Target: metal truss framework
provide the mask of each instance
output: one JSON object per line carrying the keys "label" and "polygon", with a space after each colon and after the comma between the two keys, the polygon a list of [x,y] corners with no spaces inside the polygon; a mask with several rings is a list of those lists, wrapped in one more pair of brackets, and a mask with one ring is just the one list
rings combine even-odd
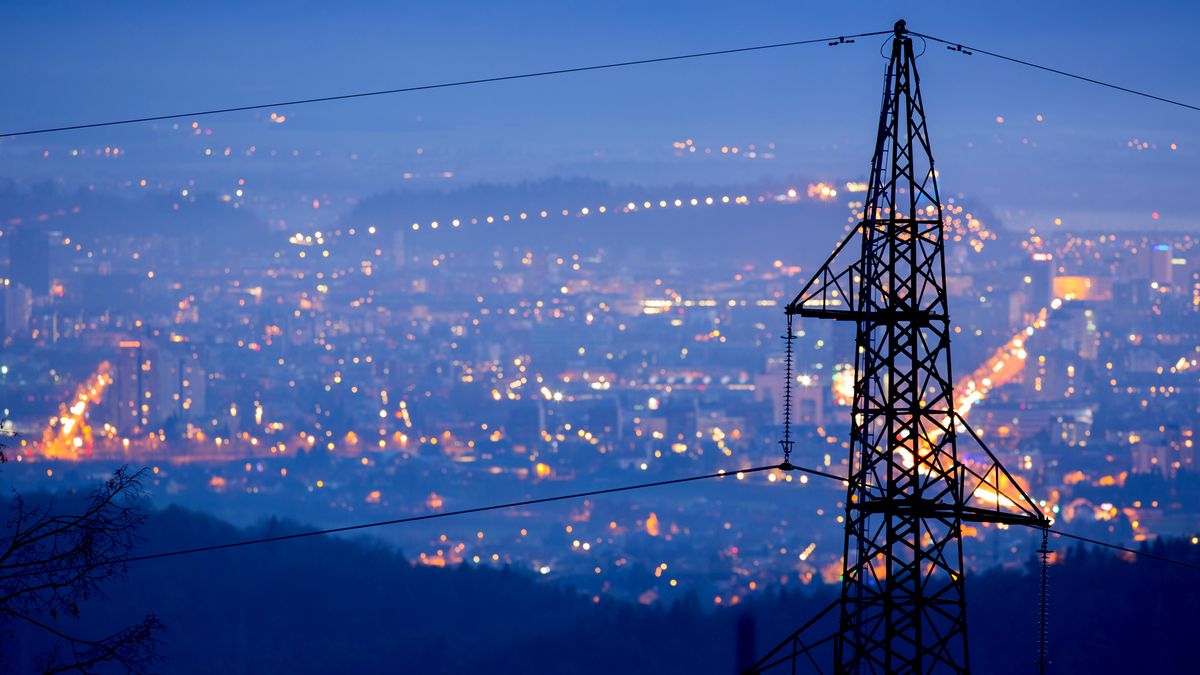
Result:
{"label": "metal truss framework", "polygon": [[[804,642],[798,630],[751,670],[758,673],[790,662],[792,670],[816,666],[808,647],[832,642],[835,673],[969,673],[961,527],[964,521],[1045,526],[1043,514],[955,410],[950,353],[950,327],[945,278],[943,218],[912,40],[901,20],[891,44],[878,133],[862,220],[785,310],[791,316],[851,321],[856,325],[855,380],[845,520],[845,547],[837,634]],[[959,444],[975,446],[960,458]]]}

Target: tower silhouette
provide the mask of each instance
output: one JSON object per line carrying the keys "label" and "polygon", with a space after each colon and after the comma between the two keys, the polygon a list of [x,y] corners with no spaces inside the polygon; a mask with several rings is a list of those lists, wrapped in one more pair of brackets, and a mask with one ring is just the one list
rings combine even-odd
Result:
{"label": "tower silhouette", "polygon": [[748,671],[761,672],[789,662],[793,671],[816,663],[814,649],[831,647],[836,673],[969,673],[965,592],[961,528],[964,521],[1047,526],[1042,513],[955,409],[944,253],[943,216],[911,35],[900,20],[892,40],[869,184],[862,220],[786,308],[788,316],[848,321],[856,323],[854,396],[852,408],[843,569],[840,598],[821,615],[838,608],[838,631],[832,635],[804,640],[810,621]]}

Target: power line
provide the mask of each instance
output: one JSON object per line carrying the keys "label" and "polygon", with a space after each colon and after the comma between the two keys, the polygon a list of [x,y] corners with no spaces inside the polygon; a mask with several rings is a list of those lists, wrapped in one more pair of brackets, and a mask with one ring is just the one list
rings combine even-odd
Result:
{"label": "power line", "polygon": [[[1034,529],[1043,530],[1061,537],[1072,539],[1098,546],[1132,554],[1138,556],[1188,568],[1200,570],[1200,564],[1168,557],[1107,542],[1050,528],[1044,528],[1035,524],[1022,522],[1021,524]],[[793,468],[820,476],[845,482],[850,482],[848,478],[832,474],[795,467],[786,461],[777,468],[784,470]]]}
{"label": "power line", "polygon": [[1200,111],[1200,106],[1193,105],[1172,99],[1137,90],[1055,68],[948,40],[921,33],[909,31],[913,35],[946,45],[949,49],[967,54],[978,53],[1002,60],[1040,70],[1134,95],[1196,111]]}
{"label": "power line", "polygon": [[856,38],[890,34],[892,30],[887,30],[744,47],[567,68],[398,88],[239,106],[224,107],[192,112],[147,116],[115,120],[75,124],[13,132],[0,133],[0,138],[17,137],[73,130],[88,129],[229,113],[354,99],[517,80],[668,62],[815,44],[824,42],[832,46],[849,42]]}
{"label": "power line", "polygon": [[337,534],[374,528],[526,506],[542,504],[672,485],[709,479],[735,476],[772,470],[797,471],[823,477],[841,480],[839,476],[814,469],[787,464],[763,466],[729,472],[724,470],[713,473],[659,481],[546,497],[394,519],[253,539],[128,557],[113,561],[114,564],[125,564],[250,546],[333,534]]}
{"label": "power line", "polygon": [[[831,46],[851,43],[857,38],[891,34],[892,30],[886,30],[726,49],[549,70],[414,86],[237,106],[222,107],[190,112],[154,115],[0,133],[0,138],[7,138],[141,123],[328,102],[517,80],[635,66],[815,44],[824,42]],[[949,49],[970,55],[976,53],[1157,101],[1200,112],[1200,107],[1186,103],[998,53],[922,33],[906,31],[910,34],[946,45]]]}
{"label": "power line", "polygon": [[[774,470],[799,472],[846,483],[848,478],[835,474],[786,462],[776,465],[767,465],[730,472],[723,470],[713,473],[554,496],[401,518],[252,539],[127,557],[114,560],[109,564],[125,564],[300,539],[471,514],[638,490]],[[1055,535],[1184,567],[1200,570],[1200,564],[1171,558],[1053,529],[1048,529]],[[23,576],[35,573],[30,571],[0,574],[0,579]],[[62,568],[67,570],[83,567],[75,565]]]}
{"label": "power line", "polygon": [[[401,518],[252,539],[120,558],[108,561],[108,565],[119,565],[264,544],[334,534],[443,518],[582,498],[672,485],[709,479],[735,476],[772,470],[794,471],[844,482],[844,477],[827,472],[785,462],[777,465],[768,465],[732,471],[721,470],[715,473],[561,495]],[[6,574],[0,573],[0,579],[42,574],[43,571],[26,570]],[[69,565],[53,570],[58,571],[81,569],[86,565]]]}
{"label": "power line", "polygon": [[[850,43],[856,38],[893,34],[893,30],[887,30],[710,51],[508,75],[354,93],[218,108],[181,113],[154,115],[0,133],[0,138],[7,138],[141,123],[328,102],[517,80],[618,68],[816,44],[824,42],[831,46]],[[910,34],[946,45],[949,49],[969,55],[976,53],[1157,101],[1200,112],[1200,107],[1179,101],[979,48],[918,32],[906,31]]]}
{"label": "power line", "polygon": [[1189,562],[1152,553],[1122,546],[1086,537],[1072,534],[1049,528],[1049,532],[1059,536],[1103,547],[1109,548],[1147,558],[1184,567],[1200,570],[1200,564]]}

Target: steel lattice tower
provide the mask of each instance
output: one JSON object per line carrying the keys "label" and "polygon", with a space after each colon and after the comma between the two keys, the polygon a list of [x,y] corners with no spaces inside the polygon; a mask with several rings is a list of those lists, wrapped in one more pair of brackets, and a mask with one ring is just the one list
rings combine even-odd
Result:
{"label": "steel lattice tower", "polygon": [[[793,668],[812,661],[815,645],[832,645],[837,673],[969,673],[961,523],[986,522],[1045,526],[1044,516],[955,411],[950,352],[950,326],[946,288],[943,218],[912,39],[900,21],[891,44],[876,143],[862,220],[785,310],[791,316],[852,321],[856,324],[855,377],[845,521],[845,547],[837,635],[803,643],[800,629],[755,666],[757,672],[789,661]],[[963,458],[958,450],[969,443],[973,446]]]}

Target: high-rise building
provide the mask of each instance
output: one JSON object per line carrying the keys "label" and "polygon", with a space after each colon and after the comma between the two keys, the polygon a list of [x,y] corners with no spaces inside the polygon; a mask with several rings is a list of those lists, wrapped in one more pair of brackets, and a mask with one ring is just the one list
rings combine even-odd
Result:
{"label": "high-rise building", "polygon": [[122,340],[118,345],[118,352],[114,362],[112,392],[110,399],[112,422],[121,435],[137,434],[145,426],[142,422],[143,416],[144,381],[142,368],[143,348],[141,340]]}
{"label": "high-rise building", "polygon": [[28,328],[32,313],[32,292],[26,287],[9,284],[0,287],[0,338],[4,338],[25,332]]}
{"label": "high-rise building", "polygon": [[8,236],[10,268],[9,275],[11,282],[29,289],[37,298],[50,294],[50,249],[49,236],[47,232],[35,226],[19,226],[9,231]]}
{"label": "high-rise building", "polygon": [[1139,249],[1136,255],[1132,259],[1130,268],[1132,280],[1156,282],[1161,285],[1168,285],[1172,283],[1173,277],[1173,259],[1172,246],[1168,243],[1157,243]]}
{"label": "high-rise building", "polygon": [[204,395],[204,375],[202,370],[182,359],[178,355],[147,340],[127,339],[119,342],[117,355],[114,361],[111,410],[114,425],[122,435],[137,435],[156,430],[171,416],[185,417],[199,398],[202,408]]}
{"label": "high-rise building", "polygon": [[1170,244],[1161,243],[1152,245],[1149,251],[1149,277],[1152,282],[1167,285],[1172,284],[1172,253]]}
{"label": "high-rise building", "polygon": [[1056,275],[1053,256],[1049,253],[1034,253],[1029,260],[1029,275],[1030,311],[1036,312],[1040,309],[1049,305],[1054,296],[1054,279]]}
{"label": "high-rise building", "polygon": [[181,421],[195,418],[205,414],[207,407],[207,372],[200,364],[196,354],[184,344],[169,344],[159,354],[159,363],[151,364],[156,383],[157,394],[162,398],[151,403],[151,424],[161,424],[173,417]]}

